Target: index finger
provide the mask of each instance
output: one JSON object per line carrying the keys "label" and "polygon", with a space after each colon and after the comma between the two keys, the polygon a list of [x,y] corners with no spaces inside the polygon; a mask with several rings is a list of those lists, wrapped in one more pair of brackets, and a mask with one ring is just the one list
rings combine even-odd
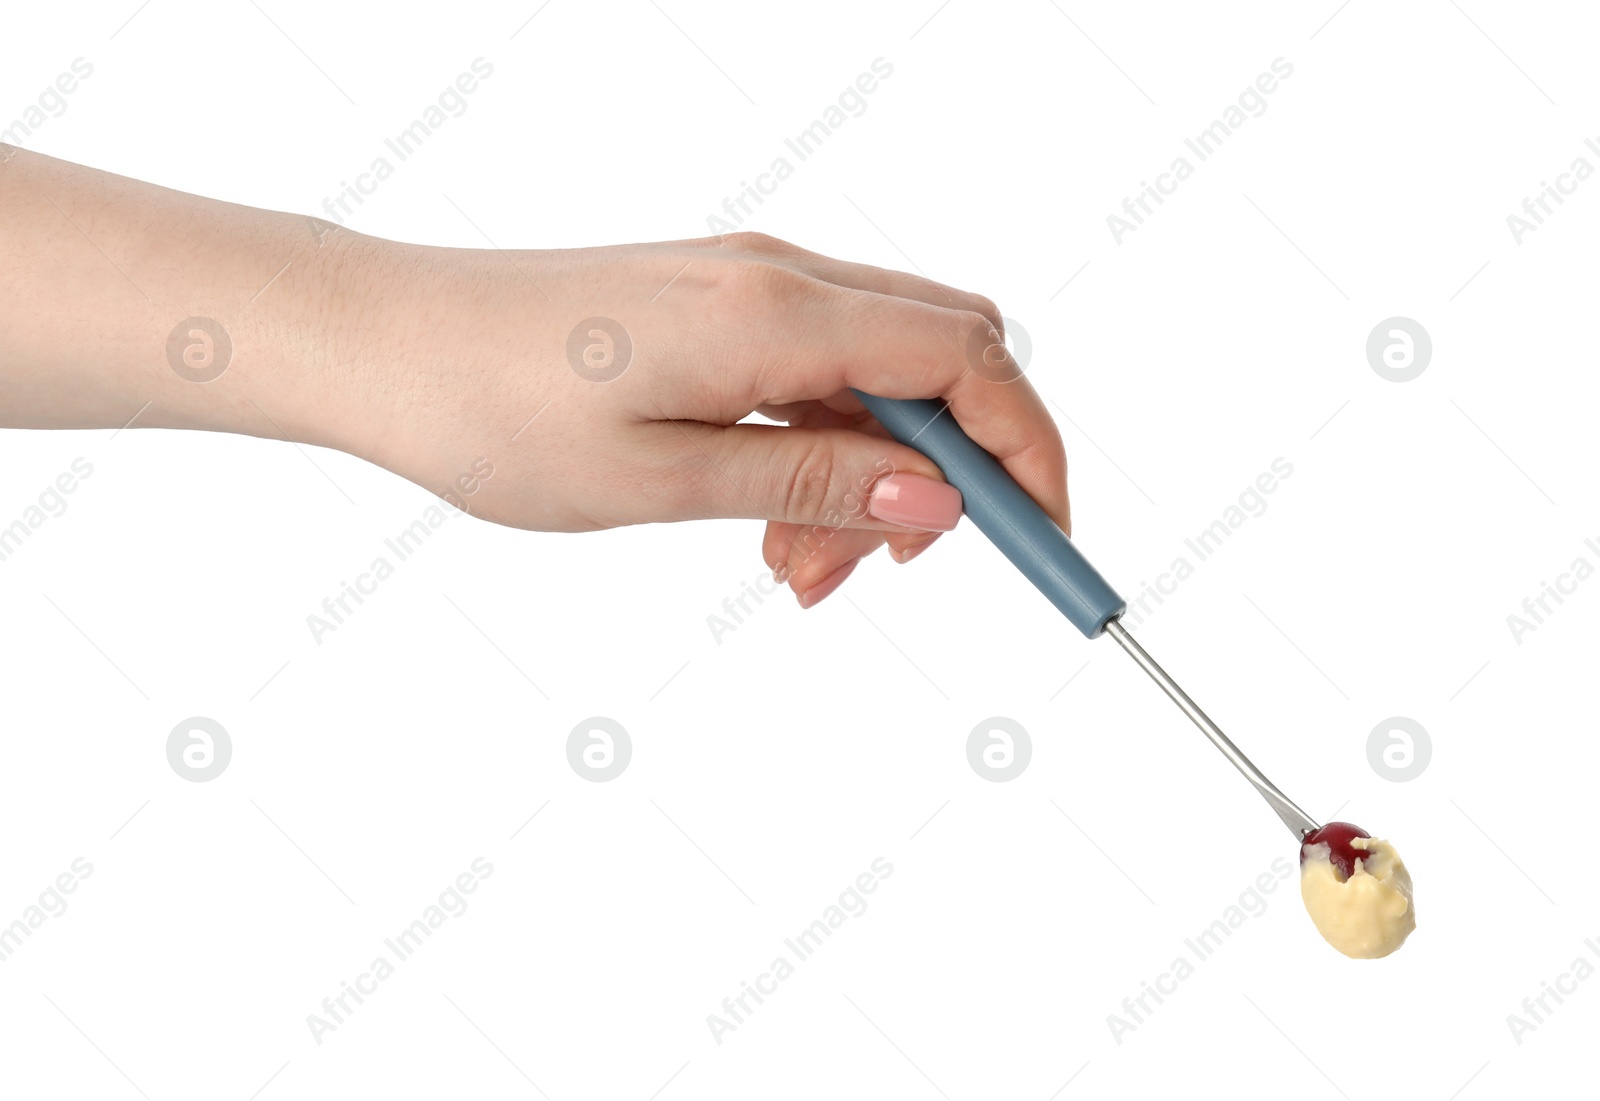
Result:
{"label": "index finger", "polygon": [[[847,392],[851,387],[886,398],[942,398],[948,403],[948,412],[974,441],[991,453],[1048,514],[1070,535],[1070,516],[1064,443],[1041,398],[1011,359],[986,315],[857,289],[829,286],[826,291],[804,288],[821,301],[812,307],[778,314],[790,319],[789,331],[774,333],[767,369],[761,372],[756,404],[826,399],[832,407],[854,409],[860,405]],[[817,324],[816,308],[829,314],[828,324]]]}

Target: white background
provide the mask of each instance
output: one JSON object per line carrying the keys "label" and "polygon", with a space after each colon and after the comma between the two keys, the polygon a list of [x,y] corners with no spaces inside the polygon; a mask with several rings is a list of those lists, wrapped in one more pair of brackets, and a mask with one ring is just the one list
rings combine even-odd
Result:
{"label": "white background", "polygon": [[[1396,842],[1416,877],[1418,932],[1389,960],[1347,961],[1318,939],[1288,881],[1134,1031],[1115,1040],[1106,1020],[1294,845],[1276,818],[1109,640],[1084,641],[967,524],[909,567],[875,558],[820,608],[802,613],[785,590],[718,641],[706,621],[762,571],[759,524],[735,521],[575,535],[528,534],[456,518],[320,646],[305,620],[433,500],[427,492],[349,456],[258,440],[161,431],[0,433],[0,524],[10,524],[79,456],[94,473],[0,570],[7,739],[0,793],[0,924],[15,920],[79,856],[94,872],[0,967],[4,1093],[118,1097],[1122,1097],[1208,1089],[1305,1097],[1498,1097],[1589,1088],[1600,982],[1585,982],[1518,1044],[1506,1020],[1600,936],[1588,817],[1597,760],[1592,690],[1600,583],[1585,584],[1519,645],[1505,619],[1600,536],[1594,493],[1594,261],[1600,182],[1587,182],[1520,245],[1505,221],[1597,135],[1594,18],[1574,5],[1086,5],[1075,1],[777,5],[555,1],[418,8],[129,0],[9,10],[0,120],[16,118],[78,56],[95,68],[29,148],[207,196],[313,214],[479,56],[495,73],[350,221],[362,232],[442,245],[556,247],[706,235],[707,219],[881,56],[894,74],[745,224],[833,255],[922,272],[989,295],[1033,338],[1030,378],[1050,399],[1069,445],[1076,542],[1127,595],[1153,579],[1280,456],[1294,474],[1137,632],[1264,769],[1317,818],[1344,817]],[[319,1045],[307,1019],[480,855],[495,869],[460,912]],[[1105,220],[1281,56],[1295,67],[1267,103],[1138,230],[1117,244]],[[880,856],[894,871],[809,961],[719,1045],[706,1022]],[[1399,314],[1428,329],[1434,358],[1415,382],[1380,379],[1364,353],[1373,326]],[[197,714],[224,724],[234,757],[217,780],[186,782],[165,758],[173,725]],[[612,782],[587,782],[566,761],[568,732],[594,714],[625,725],[634,757]],[[1018,779],[991,783],[967,764],[968,733],[995,714],[1027,728],[1034,756]],[[1396,714],[1428,729],[1433,759],[1419,779],[1392,783],[1367,762],[1369,732]]]}

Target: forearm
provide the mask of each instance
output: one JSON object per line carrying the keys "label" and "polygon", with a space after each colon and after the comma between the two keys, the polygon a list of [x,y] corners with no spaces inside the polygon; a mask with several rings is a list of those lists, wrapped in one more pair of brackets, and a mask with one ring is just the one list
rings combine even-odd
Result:
{"label": "forearm", "polygon": [[0,426],[34,428],[118,428],[136,416],[140,426],[212,429],[341,445],[315,413],[350,388],[324,335],[362,310],[361,293],[339,274],[361,266],[360,253],[382,243],[344,232],[321,232],[309,219],[205,199],[17,150],[0,168],[0,300]]}

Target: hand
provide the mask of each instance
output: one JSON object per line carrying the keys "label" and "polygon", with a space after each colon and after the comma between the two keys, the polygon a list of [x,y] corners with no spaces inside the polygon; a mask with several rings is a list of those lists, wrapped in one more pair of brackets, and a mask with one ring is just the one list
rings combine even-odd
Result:
{"label": "hand", "polygon": [[[734,234],[719,238],[553,252],[440,250],[365,240],[353,247],[381,252],[381,259],[352,259],[357,270],[384,272],[382,285],[364,296],[375,305],[345,334],[334,333],[335,359],[373,381],[366,399],[337,413],[361,422],[341,445],[444,495],[480,455],[494,465],[464,505],[481,518],[530,529],[581,531],[634,523],[724,517],[766,519],[765,561],[808,607],[839,586],[859,559],[886,543],[897,561],[907,562],[959,519],[960,496],[922,454],[891,441],[847,388],[893,397],[943,397],[963,429],[992,453],[1065,529],[1070,524],[1063,445],[1037,394],[1011,364],[1010,383],[971,368],[974,330],[993,340],[1002,319],[990,300],[915,276],[831,259],[762,235]],[[790,426],[739,423],[753,412]]]}

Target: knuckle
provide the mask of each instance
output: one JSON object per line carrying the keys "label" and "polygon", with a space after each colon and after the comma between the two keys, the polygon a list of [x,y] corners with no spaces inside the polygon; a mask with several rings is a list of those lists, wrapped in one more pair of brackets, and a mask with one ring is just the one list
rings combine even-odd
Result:
{"label": "knuckle", "polygon": [[984,295],[971,294],[972,308],[984,317],[990,323],[1003,328],[1003,319],[1000,309],[994,301]]}
{"label": "knuckle", "polygon": [[744,251],[766,254],[785,254],[799,251],[796,246],[779,238],[758,231],[743,230],[724,235],[721,239],[725,246]]}
{"label": "knuckle", "polygon": [[978,308],[957,310],[957,335],[964,340],[969,339],[975,333],[980,333],[986,336],[992,332],[998,334],[997,321]]}
{"label": "knuckle", "polygon": [[960,310],[955,313],[952,332],[946,338],[958,348],[963,378],[970,372],[992,379],[995,370],[1001,365],[995,362],[996,357],[1003,362],[1008,354],[1004,346],[1004,338],[995,321],[975,310]]}
{"label": "knuckle", "polygon": [[833,498],[837,464],[832,449],[824,444],[818,443],[808,447],[790,473],[785,499],[785,515],[791,519],[808,519],[820,517],[824,514]]}

